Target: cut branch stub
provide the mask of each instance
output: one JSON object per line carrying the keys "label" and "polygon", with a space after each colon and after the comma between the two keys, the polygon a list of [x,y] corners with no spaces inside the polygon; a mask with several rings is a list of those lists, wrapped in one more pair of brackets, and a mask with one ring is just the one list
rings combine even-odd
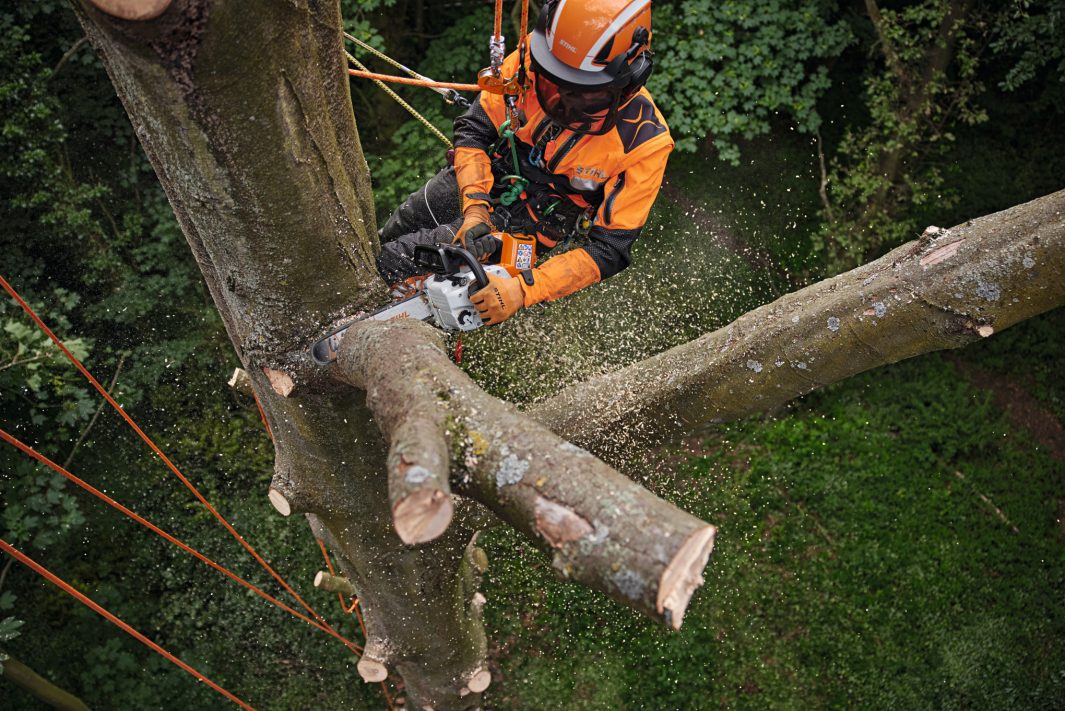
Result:
{"label": "cut branch stub", "polygon": [[379,661],[364,656],[357,664],[357,670],[363,680],[368,683],[375,683],[383,681],[387,678],[388,674],[386,665]]}
{"label": "cut branch stub", "polygon": [[313,583],[316,588],[324,590],[328,592],[336,592],[348,597],[354,596],[356,593],[355,589],[350,580],[344,577],[334,575],[325,571],[319,571],[316,575]]}
{"label": "cut branch stub", "polygon": [[466,687],[473,693],[480,693],[484,691],[489,687],[492,678],[490,672],[486,669],[479,669],[471,676],[467,683]]}
{"label": "cut branch stub", "polygon": [[289,374],[282,371],[264,367],[263,372],[267,377],[273,391],[278,395],[286,398],[291,396],[295,389],[295,382]]}
{"label": "cut branch stub", "polygon": [[[395,449],[406,411],[421,413],[420,418],[446,430],[454,465],[465,470],[461,492],[479,501],[551,554],[558,574],[580,582],[677,629],[694,589],[702,582],[701,574],[713,545],[715,528],[656,496],[580,448],[570,444],[510,406],[484,393],[471,379],[453,365],[437,341],[437,333],[425,324],[366,322],[352,327],[341,345],[335,373],[345,381],[366,383],[368,403]],[[409,437],[402,454],[413,461],[434,460],[439,454],[437,437]]]}
{"label": "cut branch stub", "polygon": [[236,391],[249,395],[253,394],[252,386],[250,377],[247,372],[242,368],[236,368],[227,384]]}
{"label": "cut branch stub", "polygon": [[271,487],[268,491],[268,497],[271,503],[280,514],[286,517],[290,516],[292,512],[292,508],[285,495],[275,488]]}
{"label": "cut branch stub", "polygon": [[131,21],[145,21],[153,19],[162,14],[171,4],[173,0],[88,0],[92,5],[102,11],[112,16]]}
{"label": "cut branch stub", "polygon": [[298,489],[290,479],[275,471],[268,493],[268,498],[276,510],[283,516],[287,517],[295,513],[312,513],[321,509],[320,507],[312,503],[311,497],[304,494]]}

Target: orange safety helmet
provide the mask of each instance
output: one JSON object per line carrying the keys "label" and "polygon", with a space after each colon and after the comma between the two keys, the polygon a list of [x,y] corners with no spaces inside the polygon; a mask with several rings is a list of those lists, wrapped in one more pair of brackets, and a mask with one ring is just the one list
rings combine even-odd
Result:
{"label": "orange safety helmet", "polygon": [[530,48],[538,100],[545,113],[557,123],[576,132],[597,135],[605,133],[615,126],[618,109],[640,90],[650,76],[653,67],[650,50],[651,28],[651,0],[546,0],[536,26],[531,35]]}

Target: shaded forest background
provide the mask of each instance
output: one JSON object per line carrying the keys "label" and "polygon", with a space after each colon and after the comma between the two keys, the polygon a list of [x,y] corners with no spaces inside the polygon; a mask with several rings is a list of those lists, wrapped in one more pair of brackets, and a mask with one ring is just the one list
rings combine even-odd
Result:
{"label": "shaded forest background", "polygon": [[[777,412],[634,454],[632,467],[655,492],[720,527],[719,543],[681,633],[669,633],[587,591],[554,581],[548,561],[505,529],[491,529],[481,540],[491,559],[484,588],[494,681],[485,700],[493,708],[681,709],[718,707],[1049,708],[1065,706],[1065,339],[1065,315],[1059,310],[959,352],[921,357],[826,389]],[[635,250],[634,268],[599,286],[466,339],[464,366],[494,393],[520,403],[687,340],[786,292],[884,252],[934,224],[946,226],[1065,188],[1065,0],[836,2],[686,0],[655,5],[657,64],[651,87],[679,141],[652,219]],[[0,12],[0,273],[20,290],[211,501],[286,575],[307,588],[322,560],[305,524],[278,517],[265,498],[273,454],[253,401],[225,386],[236,359],[172,213],[99,64],[67,4],[25,1]],[[358,680],[354,658],[335,642],[282,615],[5,446],[0,452],[1,535],[258,708],[384,708],[381,691]],[[0,304],[0,426],[255,583],[267,583],[158,462],[6,298]],[[0,650],[99,708],[223,708],[227,703],[17,564],[0,561]],[[491,4],[472,1],[344,0],[349,31],[438,80],[468,81],[486,60]],[[352,82],[353,101],[382,217],[444,163],[443,146],[370,83]],[[445,132],[457,111],[429,91],[399,90]],[[0,707],[37,708],[30,696],[0,679]],[[330,610],[330,595],[311,593],[313,605]]]}

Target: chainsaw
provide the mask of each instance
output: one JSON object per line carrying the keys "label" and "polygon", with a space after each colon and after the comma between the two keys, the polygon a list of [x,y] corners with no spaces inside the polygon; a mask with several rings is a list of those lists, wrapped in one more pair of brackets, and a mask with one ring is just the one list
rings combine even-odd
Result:
{"label": "chainsaw", "polygon": [[365,320],[385,321],[408,318],[428,322],[447,332],[473,331],[483,325],[482,319],[470,300],[470,295],[489,285],[489,275],[512,279],[523,271],[532,268],[535,261],[535,237],[501,232],[492,234],[503,243],[499,263],[482,265],[469,251],[455,244],[416,245],[413,259],[424,275],[413,280],[415,293],[403,296],[394,302],[367,315],[349,322],[328,334],[312,346],[311,356],[318,365],[327,365],[335,361],[340,343],[347,329],[355,323]]}

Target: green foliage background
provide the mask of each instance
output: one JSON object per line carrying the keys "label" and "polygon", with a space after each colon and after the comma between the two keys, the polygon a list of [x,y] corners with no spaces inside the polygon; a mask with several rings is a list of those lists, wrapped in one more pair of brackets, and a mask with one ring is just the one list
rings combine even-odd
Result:
{"label": "green foliage background", "polygon": [[[1002,378],[1060,424],[1065,420],[1065,320],[1057,311],[950,357],[928,356],[852,379],[763,418],[707,429],[679,447],[657,448],[637,470],[658,493],[721,527],[720,541],[681,634],[668,633],[595,595],[553,580],[548,562],[509,531],[494,528],[484,539],[491,563],[485,590],[494,682],[485,699],[491,709],[865,708],[1055,708],[1065,706],[1065,465],[975,383]],[[1063,0],[974,2],[950,68],[931,85],[934,121],[906,121],[880,40],[860,3],[684,0],[655,5],[656,72],[651,85],[680,146],[632,269],[604,284],[468,339],[466,367],[495,393],[523,402],[690,338],[829,272],[888,249],[929,223],[951,224],[1065,187]],[[11,281],[211,500],[285,575],[305,588],[321,562],[307,527],[275,516],[264,495],[273,457],[253,402],[224,386],[235,359],[185,242],[102,69],[65,4],[39,1],[0,10],[0,275]],[[337,644],[265,605],[4,445],[0,450],[0,533],[147,634],[260,708],[384,708],[381,692],[358,681],[352,656]],[[273,589],[181,487],[6,298],[0,302],[0,426],[252,581]],[[227,703],[21,567],[0,562],[0,665],[10,655],[99,708],[226,708]],[[438,80],[467,81],[485,60],[490,8],[471,0],[428,5],[411,0],[344,0],[348,29]],[[443,164],[443,147],[370,84],[355,83],[351,89],[381,217]],[[951,6],[942,0],[882,3],[885,30],[917,71],[930,33]],[[879,156],[904,144],[906,159],[887,203],[877,202]],[[399,91],[446,133],[457,111],[430,92]],[[0,679],[0,708],[38,708],[29,696]]]}

